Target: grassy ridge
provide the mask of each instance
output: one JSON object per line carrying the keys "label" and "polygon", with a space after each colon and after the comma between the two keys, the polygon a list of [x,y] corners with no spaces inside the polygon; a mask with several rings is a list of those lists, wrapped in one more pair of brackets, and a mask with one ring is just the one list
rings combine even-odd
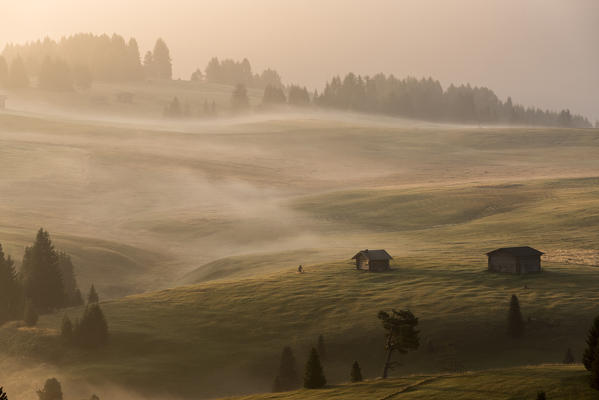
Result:
{"label": "grassy ridge", "polygon": [[341,400],[366,399],[449,400],[476,400],[535,399],[538,391],[545,391],[548,399],[557,400],[574,400],[597,399],[597,392],[589,388],[587,382],[588,373],[579,366],[544,365],[532,367],[526,367],[432,376],[413,376],[388,380],[377,380],[354,384],[341,385],[321,390],[303,390],[285,393],[256,395],[236,398],[234,400],[293,400],[306,399],[313,400],[336,399]]}

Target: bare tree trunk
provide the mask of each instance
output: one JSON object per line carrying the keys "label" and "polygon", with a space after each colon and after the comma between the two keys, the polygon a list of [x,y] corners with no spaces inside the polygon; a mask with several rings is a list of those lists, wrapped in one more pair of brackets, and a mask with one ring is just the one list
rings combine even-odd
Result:
{"label": "bare tree trunk", "polygon": [[391,347],[392,331],[391,331],[388,337],[387,344],[387,353],[383,371],[382,375],[382,379],[386,379],[388,375],[388,371],[390,363],[392,353],[393,349]]}

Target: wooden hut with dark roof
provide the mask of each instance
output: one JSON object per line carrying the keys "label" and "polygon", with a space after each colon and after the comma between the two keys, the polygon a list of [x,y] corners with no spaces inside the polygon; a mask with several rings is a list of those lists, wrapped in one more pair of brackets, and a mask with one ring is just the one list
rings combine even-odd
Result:
{"label": "wooden hut with dark roof", "polygon": [[497,249],[487,253],[488,259],[488,270],[494,272],[517,274],[521,274],[541,272],[541,256],[545,253],[527,246],[521,247],[510,247]]}
{"label": "wooden hut with dark roof", "polygon": [[386,271],[390,269],[389,263],[392,258],[385,250],[372,250],[366,249],[355,254],[352,258],[352,260],[355,260],[356,269],[361,270],[367,270],[371,272],[381,272]]}

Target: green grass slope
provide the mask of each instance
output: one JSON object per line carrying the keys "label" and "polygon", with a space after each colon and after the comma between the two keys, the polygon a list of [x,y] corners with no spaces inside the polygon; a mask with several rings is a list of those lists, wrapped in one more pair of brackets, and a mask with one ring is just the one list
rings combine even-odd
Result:
{"label": "green grass slope", "polygon": [[416,376],[386,380],[372,380],[354,384],[338,385],[319,390],[302,390],[284,393],[255,395],[235,398],[235,400],[342,400],[388,400],[392,399],[423,400],[517,400],[535,399],[538,391],[544,391],[550,400],[575,400],[596,399],[599,394],[588,386],[588,373],[581,366],[549,365],[542,365],[533,367],[523,367],[456,374]]}

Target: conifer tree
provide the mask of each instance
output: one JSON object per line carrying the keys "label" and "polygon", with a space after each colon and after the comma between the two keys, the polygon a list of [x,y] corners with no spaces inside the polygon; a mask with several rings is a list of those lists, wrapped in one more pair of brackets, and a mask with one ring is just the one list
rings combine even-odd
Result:
{"label": "conifer tree", "polygon": [[89,304],[98,303],[99,301],[99,297],[93,284],[92,284],[89,291],[87,299],[87,303]]}
{"label": "conifer tree", "polygon": [[31,327],[36,325],[38,320],[38,314],[33,303],[30,301],[28,301],[25,306],[23,319],[26,325],[27,326]]}
{"label": "conifer tree", "polygon": [[518,297],[514,293],[511,297],[508,316],[508,334],[514,338],[518,338],[522,336],[524,332],[524,323],[520,308]]}
{"label": "conifer tree", "polygon": [[323,334],[319,335],[317,345],[318,353],[321,360],[322,361],[326,361],[327,355],[324,339]]}
{"label": "conifer tree", "polygon": [[37,393],[40,400],[63,400],[63,395],[61,385],[59,381],[55,378],[51,378],[46,380],[43,390],[38,390]]}
{"label": "conifer tree", "polygon": [[599,346],[598,346],[595,352],[590,371],[591,371],[590,384],[591,387],[595,389],[599,390]]}
{"label": "conifer tree", "polygon": [[398,363],[391,361],[393,352],[397,352],[401,354],[405,354],[410,350],[416,350],[419,346],[419,332],[415,329],[418,324],[418,320],[410,310],[399,310],[401,311],[392,310],[392,314],[382,311],[379,312],[378,317],[381,321],[384,329],[387,331],[386,336],[386,342],[385,346],[387,351],[382,376],[383,380],[387,378],[389,369],[393,368]]}
{"label": "conifer tree", "polygon": [[155,77],[161,79],[172,79],[172,66],[170,52],[165,42],[160,37],[156,42],[154,47],[152,61],[154,67]]}
{"label": "conifer tree", "polygon": [[20,56],[18,56],[12,60],[8,76],[7,87],[14,88],[24,88],[29,86],[29,77],[23,61]]}
{"label": "conifer tree", "polygon": [[60,271],[58,254],[54,248],[48,232],[41,227],[37,234],[35,242],[31,247],[26,248],[22,263],[21,272],[24,288],[26,298],[30,300],[35,308],[41,312],[47,312],[64,306],[65,302],[65,296],[64,287]]}
{"label": "conifer tree", "polygon": [[73,85],[71,72],[67,64],[63,61],[58,59],[53,60],[49,57],[46,57],[41,66],[40,73],[38,77],[38,86],[43,89],[48,90],[71,90]]}
{"label": "conifer tree", "polygon": [[352,367],[350,376],[351,382],[360,382],[363,380],[361,372],[361,369],[357,361],[354,361]]}
{"label": "conifer tree", "polygon": [[583,363],[586,369],[590,371],[592,369],[592,365],[595,358],[595,353],[598,346],[599,338],[599,315],[594,320],[588,332],[586,341],[587,347],[584,352],[583,357]]}
{"label": "conifer tree", "polygon": [[241,111],[245,110],[249,108],[249,100],[246,87],[242,84],[237,84],[232,94],[231,104],[234,111]]}
{"label": "conifer tree", "polygon": [[72,343],[73,339],[73,325],[70,319],[69,319],[68,315],[65,314],[62,322],[60,335],[63,342],[68,344]]}
{"label": "conifer tree", "polygon": [[22,295],[21,287],[14,266],[14,262],[10,256],[6,256],[3,251],[2,245],[0,243],[0,324],[11,319],[19,317],[22,310],[21,306],[22,302],[21,293]]}
{"label": "conifer tree", "polygon": [[0,87],[5,87],[7,84],[9,74],[8,65],[5,59],[5,58],[0,55]]}
{"label": "conifer tree", "polygon": [[149,78],[154,78],[156,74],[154,66],[153,55],[151,51],[147,51],[144,56],[143,65],[143,69],[146,77]]}
{"label": "conifer tree", "polygon": [[81,294],[78,288],[73,265],[71,257],[66,252],[59,252],[58,255],[59,267],[61,274],[66,300],[65,306],[77,306],[82,304],[81,298]]}
{"label": "conifer tree", "polygon": [[314,389],[323,388],[326,384],[326,380],[319,357],[317,350],[314,348],[312,348],[308,361],[306,365],[304,377],[304,388],[310,389]]}
{"label": "conifer tree", "polygon": [[273,388],[277,387],[279,391],[289,391],[298,388],[300,384],[296,366],[296,361],[293,353],[291,347],[285,346],[282,352],[278,373],[275,379],[275,384]]}
{"label": "conifer tree", "polygon": [[106,345],[108,341],[108,326],[105,317],[98,303],[93,303],[87,306],[80,321],[75,326],[74,332],[73,334],[75,342],[82,347],[91,348],[96,348]]}
{"label": "conifer tree", "polygon": [[273,86],[271,85],[267,85],[264,90],[263,98],[262,100],[262,104],[267,105],[281,104],[285,104],[287,100],[282,88]]}
{"label": "conifer tree", "polygon": [[573,364],[575,363],[575,359],[572,352],[571,348],[568,348],[564,357],[563,363],[566,364]]}

